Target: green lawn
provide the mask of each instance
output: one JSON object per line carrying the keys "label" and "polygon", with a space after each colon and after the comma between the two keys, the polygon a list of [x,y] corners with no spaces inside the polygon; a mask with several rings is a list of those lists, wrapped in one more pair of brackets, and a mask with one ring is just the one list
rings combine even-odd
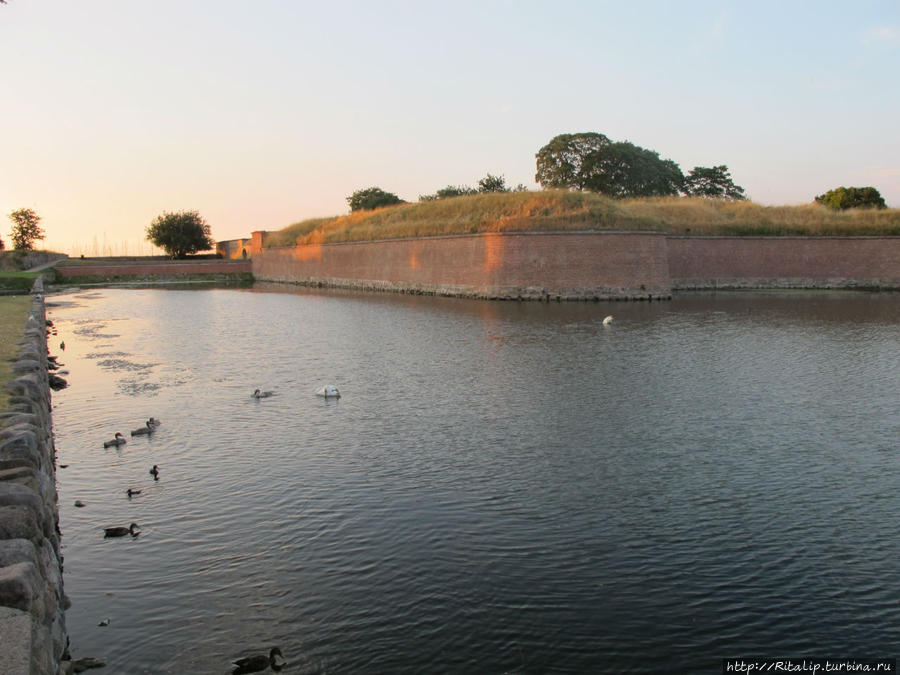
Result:
{"label": "green lawn", "polygon": [[0,289],[13,290],[20,290],[26,293],[30,291],[36,278],[42,274],[41,272],[20,271],[0,270]]}
{"label": "green lawn", "polygon": [[0,412],[5,411],[9,406],[6,385],[12,377],[12,366],[11,359],[15,357],[19,350],[19,343],[23,340],[26,321],[31,305],[31,297],[27,294],[13,296],[0,296]]}

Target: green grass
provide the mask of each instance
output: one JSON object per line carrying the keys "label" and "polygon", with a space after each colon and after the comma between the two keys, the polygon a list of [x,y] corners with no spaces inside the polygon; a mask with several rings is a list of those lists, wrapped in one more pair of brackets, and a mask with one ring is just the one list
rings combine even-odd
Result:
{"label": "green grass", "polygon": [[900,209],[834,211],[817,204],[772,207],[751,203],[676,197],[615,200],[595,193],[556,191],[478,194],[428,202],[406,204],[327,218],[303,220],[266,236],[265,247],[466,234],[484,232],[618,230],[623,231],[657,231],[672,234],[749,236],[809,236],[900,235]]}
{"label": "green grass", "polygon": [[31,298],[28,294],[16,296],[0,296],[0,388],[0,412],[6,411],[9,406],[9,397],[6,391],[6,385],[12,378],[12,365],[11,360],[18,354],[19,346],[24,337],[25,326],[28,314],[31,307]]}
{"label": "green grass", "polygon": [[12,271],[3,270],[0,273],[0,289],[28,292],[30,291],[36,278],[42,274],[42,272]]}

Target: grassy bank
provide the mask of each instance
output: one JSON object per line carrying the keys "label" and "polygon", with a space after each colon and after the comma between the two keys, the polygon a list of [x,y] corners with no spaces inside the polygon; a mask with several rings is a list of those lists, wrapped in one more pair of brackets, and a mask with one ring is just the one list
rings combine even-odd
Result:
{"label": "grassy bank", "polygon": [[658,231],[673,234],[759,236],[807,236],[900,235],[900,213],[899,209],[834,211],[817,204],[772,207],[751,203],[676,197],[615,200],[598,194],[560,191],[492,193],[401,205],[335,217],[305,220],[268,235],[265,245],[269,247],[382,239],[434,236],[488,232],[618,230]]}
{"label": "grassy bank", "polygon": [[11,359],[15,357],[19,350],[19,344],[23,339],[26,321],[31,305],[31,298],[29,294],[14,296],[0,296],[0,388],[0,412],[6,411],[8,407],[8,395],[6,391],[6,384],[12,379],[12,366]]}
{"label": "grassy bank", "polygon": [[26,293],[30,292],[36,278],[42,274],[41,272],[16,271],[0,270],[0,290],[7,291],[13,291]]}

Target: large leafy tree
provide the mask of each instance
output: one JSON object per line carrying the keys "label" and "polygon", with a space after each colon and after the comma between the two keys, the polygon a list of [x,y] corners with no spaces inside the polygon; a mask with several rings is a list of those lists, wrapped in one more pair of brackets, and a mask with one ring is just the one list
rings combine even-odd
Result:
{"label": "large leafy tree", "polygon": [[385,191],[378,187],[369,187],[371,188],[361,189],[356,191],[350,196],[346,198],[352,212],[363,210],[370,210],[386,206],[405,203],[397,195]]}
{"label": "large leafy tree", "polygon": [[154,220],[146,229],[146,238],[155,245],[165,250],[167,254],[174,258],[183,258],[199,251],[212,249],[216,244],[211,235],[210,227],[197,211],[183,211],[173,213],[165,212]]}
{"label": "large leafy tree", "polygon": [[32,250],[34,246],[35,241],[45,239],[44,231],[38,226],[41,219],[34,210],[26,208],[22,208],[12,212],[8,216],[13,224],[11,230],[11,237],[14,249],[21,250]]}
{"label": "large leafy tree", "polygon": [[535,180],[544,188],[561,188],[579,190],[590,189],[587,185],[591,178],[590,172],[585,166],[586,159],[602,148],[611,144],[610,139],[603,134],[591,132],[557,135],[536,153],[537,169]]}
{"label": "large leafy tree", "polygon": [[744,189],[734,183],[726,165],[710,167],[694,167],[684,179],[683,193],[688,196],[695,196],[707,198],[718,198],[734,201],[747,200]]}
{"label": "large leafy tree", "polygon": [[838,210],[853,208],[872,208],[881,209],[886,208],[885,201],[876,188],[872,187],[853,187],[847,188],[843,186],[830,190],[824,194],[815,197],[815,201],[830,208]]}
{"label": "large leafy tree", "polygon": [[545,188],[561,188],[594,191],[616,197],[667,195],[677,194],[682,187],[683,175],[675,161],[661,159],[656,152],[639,147],[629,142],[613,142],[603,134],[591,133],[563,134],[555,137],[537,153],[537,172],[534,179]]}
{"label": "large leafy tree", "polygon": [[626,141],[604,145],[583,159],[583,172],[587,178],[583,188],[619,198],[626,197],[675,195],[679,193],[683,180],[683,175],[677,164],[671,160],[660,159],[658,153],[640,147]]}

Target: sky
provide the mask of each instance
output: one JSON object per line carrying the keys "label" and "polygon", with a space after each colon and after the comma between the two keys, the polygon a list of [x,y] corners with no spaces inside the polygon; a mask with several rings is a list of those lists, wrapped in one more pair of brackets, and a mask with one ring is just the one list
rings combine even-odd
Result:
{"label": "sky", "polygon": [[[653,150],[683,169],[724,164],[753,201],[769,205],[802,204],[837,186],[875,186],[891,207],[900,207],[900,2],[766,1],[566,1],[486,0],[449,2],[254,0],[8,0],[0,8],[0,212],[34,208],[47,237],[37,246],[76,255],[141,255],[160,252],[145,241],[145,228],[162,212],[198,210],[217,240],[245,237],[255,230],[275,230],[308,218],[348,213],[347,195],[374,185],[410,201],[447,185],[474,185],[489,172],[534,189],[535,153],[557,134],[591,131]],[[0,237],[9,245],[9,219],[0,221]]]}

